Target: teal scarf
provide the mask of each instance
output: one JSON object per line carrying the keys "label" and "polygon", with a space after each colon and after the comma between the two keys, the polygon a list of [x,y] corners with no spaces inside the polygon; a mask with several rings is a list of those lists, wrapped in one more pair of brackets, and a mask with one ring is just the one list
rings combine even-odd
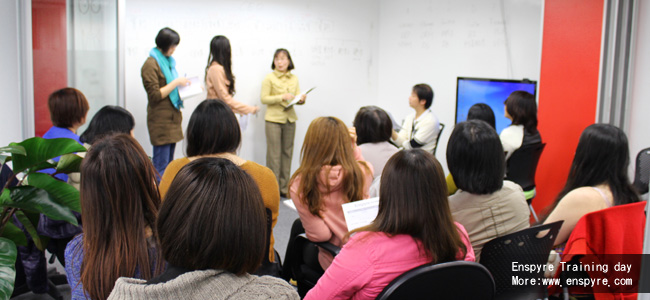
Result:
{"label": "teal scarf", "polygon": [[[169,84],[179,76],[175,67],[176,63],[174,58],[164,56],[161,51],[157,48],[153,48],[150,52],[150,56],[154,58],[157,62],[166,80],[167,84]],[[171,101],[173,106],[177,109],[183,108],[183,102],[180,98],[178,88],[174,88],[169,95]]]}

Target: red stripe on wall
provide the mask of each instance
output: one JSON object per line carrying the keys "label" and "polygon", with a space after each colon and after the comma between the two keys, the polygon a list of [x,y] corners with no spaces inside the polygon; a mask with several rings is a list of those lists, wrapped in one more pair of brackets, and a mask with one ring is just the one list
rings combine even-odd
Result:
{"label": "red stripe on wall", "polygon": [[35,136],[41,136],[52,126],[47,103],[48,96],[53,92],[67,86],[67,47],[66,16],[66,0],[32,0],[32,18],[34,90]]}
{"label": "red stripe on wall", "polygon": [[565,184],[580,134],[586,127],[595,122],[597,101],[604,1],[590,0],[545,0],[544,12],[542,55],[539,94],[538,127],[544,141],[547,145],[541,158],[536,175],[537,195],[533,202],[535,209],[539,211],[551,204]]}

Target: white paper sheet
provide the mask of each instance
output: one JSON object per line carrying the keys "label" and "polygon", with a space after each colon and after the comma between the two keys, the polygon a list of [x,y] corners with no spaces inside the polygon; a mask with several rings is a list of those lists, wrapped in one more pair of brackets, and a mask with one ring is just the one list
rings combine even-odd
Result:
{"label": "white paper sheet", "polygon": [[189,77],[190,84],[186,86],[182,86],[178,88],[179,94],[181,99],[185,100],[187,98],[201,94],[203,90],[201,83],[198,76],[193,76],[195,77]]}
{"label": "white paper sheet", "polygon": [[296,95],[294,99],[285,107],[285,110],[289,109],[291,107],[299,102],[303,95],[307,95],[309,93],[316,88],[314,87],[313,87],[307,91],[307,92]]}
{"label": "white paper sheet", "polygon": [[349,231],[371,224],[377,216],[378,211],[379,197],[373,198],[347,203],[342,205],[344,215],[347,225]]}

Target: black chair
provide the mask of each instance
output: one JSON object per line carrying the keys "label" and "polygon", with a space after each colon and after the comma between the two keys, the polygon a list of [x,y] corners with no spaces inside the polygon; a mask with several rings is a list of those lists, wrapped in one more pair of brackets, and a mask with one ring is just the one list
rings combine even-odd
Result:
{"label": "black chair", "polygon": [[315,286],[318,280],[324,273],[324,272],[318,260],[319,247],[324,249],[334,256],[340,252],[340,248],[328,242],[313,242],[307,239],[300,219],[299,218],[294,221],[292,226],[290,238],[285,256],[285,262],[282,277],[289,282],[291,279],[295,280],[298,289],[298,293],[302,299],[307,293],[311,289]]}
{"label": "black chair", "polygon": [[267,226],[266,240],[265,255],[261,265],[253,274],[261,276],[266,275],[277,277],[281,277],[282,273],[282,264],[281,259],[279,255],[275,249],[274,250],[275,261],[271,262],[269,258],[270,246],[270,239],[272,231],[272,213],[270,209],[266,208]]}
{"label": "black chair", "polygon": [[381,300],[410,299],[459,299],[488,300],[493,299],[495,292],[495,283],[489,271],[479,263],[463,261],[455,261],[431,265],[423,265],[410,270],[395,279],[380,293],[376,299]]}
{"label": "black chair", "polygon": [[438,134],[436,138],[436,144],[433,150],[433,153],[431,153],[435,156],[439,142],[439,140],[445,127],[445,124],[443,123],[439,123],[440,127],[440,129]]}
{"label": "black chair", "polygon": [[650,177],[650,148],[645,148],[638,153],[636,157],[635,174],[633,186],[634,185],[640,195],[648,193],[649,189]]}
{"label": "black chair", "polygon": [[538,163],[541,155],[545,147],[546,143],[536,143],[534,144],[526,145],[514,151],[507,162],[507,169],[506,179],[514,182],[521,186],[524,191],[529,208],[536,222],[540,222],[532,206],[532,201],[536,194],[535,176]]}
{"label": "black chair", "polygon": [[[546,265],[548,257],[563,221],[553,223],[535,226],[491,240],[484,245],[481,252],[480,263],[490,271],[496,283],[496,299],[545,299],[547,291],[546,286],[539,284],[531,284],[529,280],[533,279],[539,283],[544,276],[544,272],[513,271],[513,264],[529,266],[534,265]],[[512,284],[516,282],[525,284]]]}

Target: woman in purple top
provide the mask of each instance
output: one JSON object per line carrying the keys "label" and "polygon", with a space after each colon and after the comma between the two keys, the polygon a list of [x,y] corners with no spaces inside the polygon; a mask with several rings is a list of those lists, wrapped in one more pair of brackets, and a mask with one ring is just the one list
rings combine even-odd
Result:
{"label": "woman in purple top", "polygon": [[155,170],[151,161],[135,139],[126,133],[106,137],[94,143],[81,164],[81,177],[80,196],[82,212],[83,233],[75,237],[68,245],[65,251],[65,267],[72,293],[72,299],[106,299],[112,290],[116,280],[120,277],[132,277],[149,279],[162,272],[163,265],[155,243],[156,228],[154,225],[161,203],[156,182]]}
{"label": "woman in purple top", "polygon": [[381,176],[379,210],[376,219],[368,226],[352,231],[357,233],[353,235],[316,285],[307,295],[305,299],[375,299],[391,281],[406,271],[424,264],[433,264],[457,260],[474,261],[474,254],[467,233],[461,225],[453,221],[448,202],[443,170],[439,163],[432,154],[420,149],[401,151],[392,156],[387,163]]}

